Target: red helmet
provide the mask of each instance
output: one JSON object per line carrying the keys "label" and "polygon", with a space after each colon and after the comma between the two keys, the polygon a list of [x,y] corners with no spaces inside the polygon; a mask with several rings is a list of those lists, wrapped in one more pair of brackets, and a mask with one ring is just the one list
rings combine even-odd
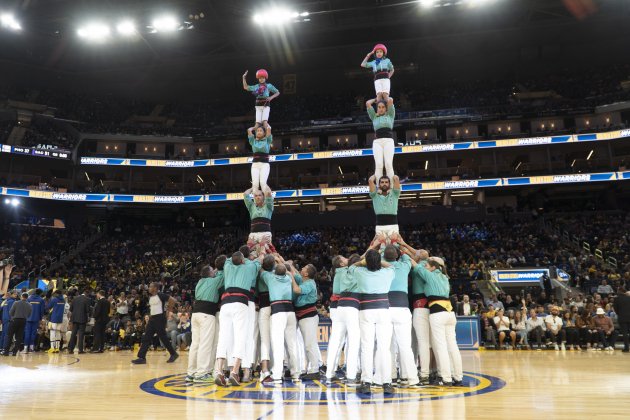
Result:
{"label": "red helmet", "polygon": [[374,54],[377,51],[375,50],[379,50],[379,49],[383,51],[385,57],[387,54],[387,49],[385,45],[383,44],[376,44],[373,49]]}
{"label": "red helmet", "polygon": [[264,69],[258,69],[256,73],[256,78],[259,78],[264,77],[266,80],[268,77],[268,72]]}

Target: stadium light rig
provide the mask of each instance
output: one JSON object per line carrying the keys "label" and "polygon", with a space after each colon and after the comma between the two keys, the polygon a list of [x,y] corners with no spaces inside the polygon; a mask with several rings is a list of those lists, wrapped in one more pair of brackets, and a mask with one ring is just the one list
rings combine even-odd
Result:
{"label": "stadium light rig", "polygon": [[7,13],[3,13],[0,17],[0,25],[4,28],[14,31],[21,31],[22,29],[21,25],[17,20],[14,15]]}
{"label": "stadium light rig", "polygon": [[135,24],[133,21],[129,20],[123,20],[117,25],[116,30],[117,28],[117,33],[122,36],[127,37],[135,35],[137,33]]}
{"label": "stadium light rig", "polygon": [[81,27],[77,30],[77,34],[79,37],[92,42],[103,42],[109,38],[111,33],[109,26],[103,23],[97,22],[93,22],[85,25]]}
{"label": "stadium light rig", "polygon": [[305,11],[301,13],[284,8],[273,8],[267,11],[253,14],[253,21],[260,26],[280,26],[291,22],[295,23],[302,22],[306,22],[310,21],[310,13]]}
{"label": "stadium light rig", "polygon": [[177,31],[194,29],[192,22],[186,22],[188,21],[181,22],[172,15],[164,15],[156,18],[152,21],[151,25],[147,26],[149,33],[171,33]]}

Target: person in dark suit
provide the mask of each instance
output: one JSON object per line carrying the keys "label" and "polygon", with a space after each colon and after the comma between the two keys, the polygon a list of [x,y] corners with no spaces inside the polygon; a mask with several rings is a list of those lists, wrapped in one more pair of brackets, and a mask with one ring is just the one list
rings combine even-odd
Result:
{"label": "person in dark suit", "polygon": [[105,296],[105,291],[99,290],[97,293],[97,301],[94,308],[94,340],[92,349],[92,353],[104,353],[104,341],[106,327],[109,321],[110,303]]}
{"label": "person in dark suit", "polygon": [[618,290],[618,294],[614,301],[614,309],[616,314],[617,314],[620,330],[623,335],[624,343],[624,347],[622,351],[626,353],[630,352],[630,292],[626,291],[622,286]]}
{"label": "person in dark suit", "polygon": [[90,292],[88,288],[82,294],[74,298],[70,306],[72,329],[71,337],[68,344],[68,353],[72,354],[77,343],[77,334],[78,336],[78,344],[79,354],[84,354],[84,339],[86,326],[90,318],[91,302],[90,298],[86,295]]}

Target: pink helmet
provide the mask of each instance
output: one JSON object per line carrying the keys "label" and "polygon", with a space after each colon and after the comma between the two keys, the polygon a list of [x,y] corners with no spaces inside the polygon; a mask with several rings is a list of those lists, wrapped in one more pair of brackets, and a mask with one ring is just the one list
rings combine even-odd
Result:
{"label": "pink helmet", "polygon": [[266,80],[268,77],[268,72],[264,69],[258,69],[256,73],[256,78],[259,78],[264,77]]}
{"label": "pink helmet", "polygon": [[387,49],[385,45],[379,43],[374,46],[373,51],[375,54],[376,50],[382,50],[385,56],[387,55]]}

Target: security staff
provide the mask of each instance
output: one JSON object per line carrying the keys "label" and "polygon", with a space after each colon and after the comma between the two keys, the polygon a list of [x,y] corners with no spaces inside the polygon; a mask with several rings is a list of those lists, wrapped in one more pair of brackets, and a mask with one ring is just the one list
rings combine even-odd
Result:
{"label": "security staff", "polygon": [[45,300],[41,297],[42,293],[42,289],[36,289],[34,293],[28,299],[29,304],[33,307],[31,314],[27,320],[25,328],[24,347],[24,351],[28,353],[34,351],[36,337],[39,324],[45,313]]}
{"label": "security staff", "polygon": [[153,340],[155,333],[168,351],[170,356],[166,363],[173,363],[179,356],[173,347],[166,333],[166,310],[174,312],[177,302],[172,296],[159,292],[157,283],[151,282],[148,290],[150,297],[149,299],[150,315],[144,334],[141,340],[141,345],[137,355],[137,359],[132,360],[132,364],[146,364],[146,354]]}
{"label": "security staff", "polygon": [[17,290],[12,290],[5,294],[5,298],[0,305],[1,311],[2,332],[0,335],[0,348],[4,349],[6,345],[5,342],[8,336],[9,327],[11,318],[9,314],[12,306],[15,302],[17,298]]}
{"label": "security staff", "polygon": [[11,342],[15,337],[15,344],[12,355],[16,356],[22,345],[26,321],[30,316],[33,310],[31,305],[27,302],[28,296],[27,292],[21,295],[21,300],[17,301],[13,304],[9,313],[11,320],[9,327],[3,354],[5,357],[10,355]]}

